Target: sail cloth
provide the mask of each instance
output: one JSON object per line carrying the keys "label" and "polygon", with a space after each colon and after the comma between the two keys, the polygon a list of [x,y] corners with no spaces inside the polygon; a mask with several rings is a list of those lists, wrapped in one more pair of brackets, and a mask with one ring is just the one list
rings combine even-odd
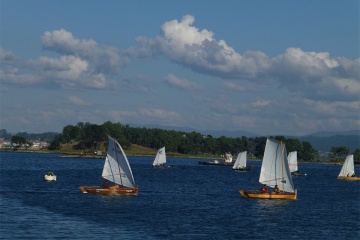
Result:
{"label": "sail cloth", "polygon": [[297,152],[298,151],[293,151],[288,154],[288,158],[290,171],[291,173],[294,172],[298,171],[297,153]]}
{"label": "sail cloth", "polygon": [[293,193],[295,191],[290,172],[287,158],[287,154],[285,144],[276,140],[272,139],[267,139],[264,155],[262,163],[260,176],[259,178],[259,182],[267,185],[271,187],[278,185],[279,189],[282,191]]}
{"label": "sail cloth", "polygon": [[118,142],[114,139],[108,135],[109,144],[104,166],[102,174],[102,177],[110,181],[123,186],[132,188],[136,187],[132,172],[127,158],[122,148]]}
{"label": "sail cloth", "polygon": [[239,153],[237,158],[233,166],[233,169],[239,169],[246,168],[246,161],[247,155],[247,151],[244,151]]}
{"label": "sail cloth", "polygon": [[355,173],[354,170],[354,159],[353,155],[348,155],[345,160],[341,170],[338,176],[342,176],[346,177],[347,176],[351,176]]}
{"label": "sail cloth", "polygon": [[159,149],[153,163],[153,166],[158,166],[166,163],[166,156],[165,147],[163,147]]}

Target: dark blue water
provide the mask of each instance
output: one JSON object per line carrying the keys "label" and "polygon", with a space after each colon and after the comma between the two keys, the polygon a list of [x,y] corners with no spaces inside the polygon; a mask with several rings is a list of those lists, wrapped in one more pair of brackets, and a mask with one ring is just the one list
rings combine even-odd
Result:
{"label": "dark blue water", "polygon": [[[10,153],[0,152],[1,161],[0,190],[1,194],[0,201],[0,239],[32,239],[170,239],[360,239],[360,181],[346,181],[337,179],[341,165],[299,164],[300,171],[309,174],[305,177],[295,177],[293,180],[298,193],[297,201],[244,199],[240,196],[239,189],[257,189],[261,187],[258,181],[261,161],[248,161],[256,167],[251,173],[235,172],[229,167],[199,165],[197,159],[168,158],[170,169],[155,169],[151,166],[154,157],[128,157],[139,189],[139,196],[100,196],[81,193],[78,187],[82,185],[98,185],[104,181],[100,177],[104,160],[92,159],[61,158],[54,154],[22,153]],[[57,182],[44,182],[42,176],[52,170],[58,177]],[[356,167],[356,173],[360,174],[360,168]]]}

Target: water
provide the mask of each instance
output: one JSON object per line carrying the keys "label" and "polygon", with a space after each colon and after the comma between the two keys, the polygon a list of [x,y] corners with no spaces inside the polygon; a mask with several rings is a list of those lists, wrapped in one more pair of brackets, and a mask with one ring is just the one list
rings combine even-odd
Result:
{"label": "water", "polygon": [[[103,163],[102,159],[89,159],[59,158],[57,154],[13,153],[0,152],[0,193],[0,239],[7,239],[140,239],[360,239],[360,181],[346,181],[337,179],[341,165],[299,164],[300,171],[309,174],[304,177],[295,177],[293,181],[298,192],[298,199],[294,201],[244,199],[240,196],[239,189],[258,189],[262,186],[258,182],[261,161],[250,161],[247,163],[255,166],[254,170],[246,173],[233,171],[231,167],[199,165],[197,159],[168,158],[170,169],[154,169],[151,165],[154,157],[128,157],[139,189],[139,196],[104,196],[84,194],[77,188],[82,185],[98,185],[102,183],[101,175]],[[57,182],[44,182],[42,176],[52,170],[58,177]],[[356,167],[356,173],[360,174],[360,168]]]}

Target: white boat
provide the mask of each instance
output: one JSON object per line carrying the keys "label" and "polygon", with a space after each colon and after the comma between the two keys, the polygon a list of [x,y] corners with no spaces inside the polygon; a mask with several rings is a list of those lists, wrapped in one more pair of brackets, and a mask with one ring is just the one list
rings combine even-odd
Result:
{"label": "white boat", "polygon": [[45,175],[44,176],[44,180],[47,181],[56,181],[57,177],[56,176],[53,172],[49,172]]}
{"label": "white boat", "polygon": [[240,190],[241,195],[246,198],[274,199],[297,199],[297,192],[294,187],[288,163],[286,150],[285,143],[272,139],[267,139],[265,150],[260,173],[259,182],[263,184],[272,188],[278,187],[280,191],[278,192],[272,191],[274,192],[261,192],[257,190]]}
{"label": "white boat", "polygon": [[229,153],[225,153],[225,157],[224,162],[227,163],[232,163],[233,159],[233,156]]}
{"label": "white boat", "polygon": [[[102,177],[106,180],[102,187],[98,186],[81,186],[80,188],[83,193],[87,193],[107,195],[119,194],[132,195],[138,195],[138,186],[136,186],[131,168],[128,160],[125,153],[122,148],[120,144],[114,139],[108,135],[109,146],[102,173]],[[107,182],[108,181],[112,182],[115,185],[109,186]]]}
{"label": "white boat", "polygon": [[153,162],[153,166],[157,168],[165,168],[170,167],[166,165],[166,154],[165,147],[163,147],[159,149],[155,158]]}
{"label": "white boat", "polygon": [[247,163],[247,151],[244,151],[239,153],[235,162],[232,168],[237,171],[248,171],[252,169],[252,166],[250,166],[247,168],[246,169]]}
{"label": "white boat", "polygon": [[297,155],[297,151],[293,151],[288,154],[289,169],[290,168],[291,175],[298,176],[307,175],[306,173],[304,174],[299,172],[298,167]]}
{"label": "white boat", "polygon": [[341,170],[338,176],[339,179],[352,180],[360,180],[360,177],[356,176],[355,175],[354,163],[354,159],[353,155],[348,155],[345,160]]}

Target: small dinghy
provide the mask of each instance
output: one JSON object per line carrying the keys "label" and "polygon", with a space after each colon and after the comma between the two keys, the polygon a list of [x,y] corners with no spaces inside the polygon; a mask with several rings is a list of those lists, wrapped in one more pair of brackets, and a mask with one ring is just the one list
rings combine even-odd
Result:
{"label": "small dinghy", "polygon": [[53,172],[49,172],[45,175],[44,176],[44,180],[47,181],[56,181],[56,176]]}

